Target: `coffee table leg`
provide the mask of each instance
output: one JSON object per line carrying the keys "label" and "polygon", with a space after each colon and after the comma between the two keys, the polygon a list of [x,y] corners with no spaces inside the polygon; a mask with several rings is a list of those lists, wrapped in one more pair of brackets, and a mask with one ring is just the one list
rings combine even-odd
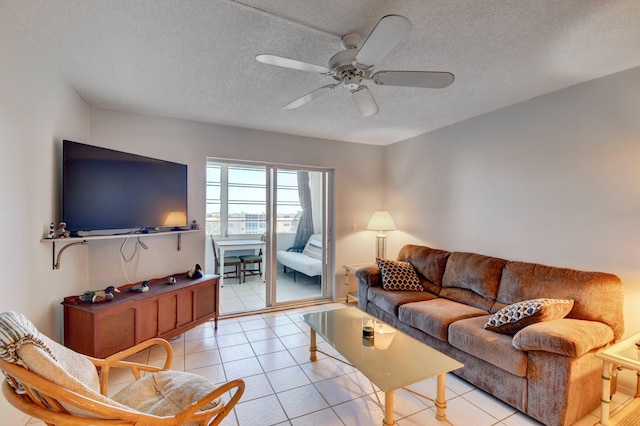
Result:
{"label": "coffee table leg", "polygon": [[436,410],[436,418],[439,420],[445,420],[446,416],[445,412],[447,404],[446,403],[445,395],[446,373],[438,374],[437,381],[437,394],[435,402]]}
{"label": "coffee table leg", "polygon": [[388,426],[392,426],[397,424],[394,419],[394,415],[395,397],[394,391],[385,392],[385,415],[383,425]]}
{"label": "coffee table leg", "polygon": [[316,338],[316,334],[315,330],[311,327],[310,334],[310,360],[313,361],[317,361],[317,353]]}
{"label": "coffee table leg", "polygon": [[604,426],[608,425],[610,404],[611,382],[611,372],[612,364],[611,362],[603,361],[602,383],[601,410],[601,415],[600,422],[597,424]]}

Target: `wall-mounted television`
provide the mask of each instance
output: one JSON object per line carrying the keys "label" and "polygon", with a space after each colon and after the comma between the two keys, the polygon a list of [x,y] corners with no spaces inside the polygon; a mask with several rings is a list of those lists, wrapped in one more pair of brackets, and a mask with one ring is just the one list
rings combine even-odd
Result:
{"label": "wall-mounted television", "polygon": [[65,140],[63,140],[63,219],[72,235],[94,233],[115,234],[125,232],[178,229],[187,225],[187,165],[185,165]]}

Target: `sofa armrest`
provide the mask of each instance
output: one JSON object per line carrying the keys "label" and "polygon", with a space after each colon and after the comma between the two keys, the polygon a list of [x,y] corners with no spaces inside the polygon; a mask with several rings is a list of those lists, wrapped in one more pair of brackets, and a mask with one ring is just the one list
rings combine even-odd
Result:
{"label": "sofa armrest", "polygon": [[512,343],[515,348],[524,351],[545,351],[571,357],[578,357],[594,349],[600,348],[614,342],[614,331],[607,325],[600,322],[565,318],[557,320],[543,322],[532,324],[524,328],[514,335]]}
{"label": "sofa armrest", "polygon": [[374,265],[370,265],[361,268],[357,270],[355,274],[358,279],[358,284],[359,290],[361,285],[368,287],[382,286],[381,277],[380,271],[378,267]]}
{"label": "sofa armrest", "polygon": [[380,272],[377,266],[373,265],[366,266],[357,270],[355,274],[358,279],[358,308],[366,312],[368,311],[369,297],[369,289],[372,287],[382,287],[381,276]]}

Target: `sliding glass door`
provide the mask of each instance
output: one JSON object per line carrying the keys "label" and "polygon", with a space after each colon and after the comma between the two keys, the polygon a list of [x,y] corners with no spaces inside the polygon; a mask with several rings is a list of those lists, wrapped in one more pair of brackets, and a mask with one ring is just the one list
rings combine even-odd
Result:
{"label": "sliding glass door", "polygon": [[272,225],[276,257],[272,265],[275,269],[274,274],[277,289],[275,303],[288,303],[328,296],[326,281],[327,257],[325,248],[326,230],[325,172],[292,168],[274,168],[275,184],[273,226]]}
{"label": "sliding glass door", "polygon": [[[208,160],[207,168],[206,213],[207,251],[207,267],[209,271],[226,271],[221,290],[221,314],[229,314],[267,309],[281,305],[289,305],[329,297],[331,288],[328,271],[332,271],[329,232],[330,217],[327,213],[330,198],[329,183],[332,177],[332,171],[278,166],[267,164],[242,163]],[[242,262],[240,278],[235,278],[235,266],[231,265],[225,267],[220,256],[221,247],[225,257],[238,257],[245,260],[250,256],[252,263]],[[259,242],[264,241],[263,245],[256,245],[254,249],[233,250],[233,245],[244,242]],[[214,249],[221,265],[216,270]]]}

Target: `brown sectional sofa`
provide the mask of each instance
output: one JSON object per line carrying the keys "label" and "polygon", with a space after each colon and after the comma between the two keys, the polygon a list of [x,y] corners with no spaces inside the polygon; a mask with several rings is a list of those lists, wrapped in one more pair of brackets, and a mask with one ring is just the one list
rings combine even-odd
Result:
{"label": "brown sectional sofa", "polygon": [[[381,275],[376,265],[358,270],[358,307],[463,363],[464,367],[454,373],[546,425],[570,425],[597,407],[600,401],[602,362],[595,357],[595,353],[619,340],[623,333],[623,286],[619,278],[612,274],[580,271],[501,259],[472,253],[452,252],[414,245],[406,245],[400,251],[396,260],[411,262],[425,291],[387,291],[382,288]],[[572,299],[574,306],[565,318],[528,325],[513,335],[501,334],[483,328],[490,315],[513,303],[538,298]]]}

